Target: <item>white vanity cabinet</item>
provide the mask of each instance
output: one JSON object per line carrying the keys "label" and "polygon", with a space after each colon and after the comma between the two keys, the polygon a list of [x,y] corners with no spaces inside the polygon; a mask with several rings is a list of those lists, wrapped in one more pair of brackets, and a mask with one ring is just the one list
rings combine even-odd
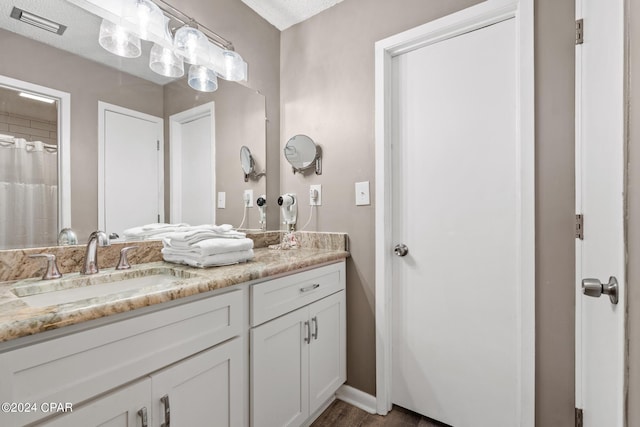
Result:
{"label": "white vanity cabinet", "polygon": [[256,285],[251,288],[251,348],[251,423],[253,427],[272,426],[277,427],[302,425],[327,402],[346,379],[346,326],[345,289],[345,268],[343,262]]}
{"label": "white vanity cabinet", "polygon": [[[217,295],[189,301],[153,312],[60,336],[0,353],[0,402],[35,403],[36,411],[0,413],[0,426],[21,426],[42,420],[49,426],[142,426],[142,411],[146,409],[148,426],[160,427],[164,422],[166,426],[214,425],[235,427],[243,424],[244,381],[243,366],[246,362],[241,347],[246,334],[244,318],[244,290],[240,289]],[[59,414],[43,410],[41,404],[52,402],[73,405],[73,411]],[[167,412],[173,424],[167,424],[164,417]]]}

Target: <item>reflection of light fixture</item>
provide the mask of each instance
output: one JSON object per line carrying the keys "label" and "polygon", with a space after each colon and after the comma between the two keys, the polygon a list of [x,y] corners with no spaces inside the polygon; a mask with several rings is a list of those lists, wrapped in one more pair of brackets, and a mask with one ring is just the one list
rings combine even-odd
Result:
{"label": "reflection of light fixture", "polygon": [[184,75],[184,65],[183,60],[176,55],[172,50],[157,44],[154,44],[153,48],[151,49],[149,67],[155,72],[163,76],[176,78]]}
{"label": "reflection of light fixture", "polygon": [[38,101],[48,103],[50,104],[55,102],[55,100],[53,99],[29,93],[24,92],[20,92],[19,95],[21,97],[27,98]]}
{"label": "reflection of light fixture", "polygon": [[218,86],[217,78],[215,72],[203,66],[195,65],[191,65],[189,70],[188,79],[188,83],[190,87],[197,90],[205,92],[212,92],[217,90]]}
{"label": "reflection of light fixture", "polygon": [[[100,45],[114,54],[126,57],[138,57],[141,51],[140,39],[154,43],[149,60],[149,66],[154,72],[169,77],[178,77],[184,74],[184,61],[204,68],[191,68],[189,82],[190,86],[202,90],[211,91],[217,88],[217,77],[232,81],[247,81],[247,65],[240,55],[234,51],[232,43],[163,0],[66,0],[77,6],[103,18],[100,34]],[[169,22],[175,34],[174,38],[168,28]]]}
{"label": "reflection of light fixture", "polygon": [[99,39],[99,43],[103,48],[112,53],[122,57],[129,58],[139,57],[141,53],[141,46],[140,39],[122,26],[114,23],[103,18],[100,28]]}

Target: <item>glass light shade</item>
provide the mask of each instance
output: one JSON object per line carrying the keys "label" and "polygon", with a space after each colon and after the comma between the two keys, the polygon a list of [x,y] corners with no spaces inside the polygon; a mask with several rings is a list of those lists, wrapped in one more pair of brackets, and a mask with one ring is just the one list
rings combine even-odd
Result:
{"label": "glass light shade", "polygon": [[223,58],[223,66],[220,75],[223,78],[230,81],[242,81],[247,79],[247,65],[239,54],[234,51],[226,50],[222,52]]}
{"label": "glass light shade", "polygon": [[158,6],[150,0],[126,0],[123,7],[123,17],[125,21],[129,23],[135,28],[138,35],[145,40],[149,40],[150,32],[159,35],[163,35],[165,22],[164,15]]}
{"label": "glass light shade", "polygon": [[202,32],[195,28],[184,26],[177,30],[174,39],[174,46],[175,52],[178,56],[183,58],[187,62],[191,64],[197,64],[208,58],[208,41],[206,37]]}
{"label": "glass light shade", "polygon": [[163,47],[155,43],[150,52],[149,67],[155,72],[163,76],[176,78],[184,75],[184,65],[183,60],[174,54],[172,50]]}
{"label": "glass light shade", "polygon": [[189,86],[196,90],[206,92],[212,92],[218,89],[217,77],[215,72],[203,66],[195,65],[191,65],[189,69],[188,80]]}
{"label": "glass light shade", "polygon": [[108,51],[119,56],[127,58],[135,58],[141,56],[141,46],[140,39],[121,26],[105,19],[103,19],[100,27],[99,40],[99,44]]}

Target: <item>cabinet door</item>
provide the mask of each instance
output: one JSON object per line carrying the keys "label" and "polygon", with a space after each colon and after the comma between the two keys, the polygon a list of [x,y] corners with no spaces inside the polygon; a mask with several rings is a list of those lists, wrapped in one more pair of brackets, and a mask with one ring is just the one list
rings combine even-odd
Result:
{"label": "cabinet door", "polygon": [[[78,407],[73,407],[73,411],[58,416],[49,421],[37,425],[45,427],[142,427],[151,426],[151,399],[151,379],[145,379],[119,389],[100,398]],[[147,416],[147,425],[143,424],[143,415]]]}
{"label": "cabinet door", "polygon": [[312,338],[310,343],[309,368],[309,397],[310,413],[312,414],[333,395],[340,385],[346,381],[346,323],[345,292],[342,291],[316,302],[309,307],[310,313]]}
{"label": "cabinet door", "polygon": [[309,415],[308,399],[308,353],[309,349],[308,308],[302,308],[251,330],[251,394],[251,423],[253,427],[271,426],[278,427],[300,425]]}
{"label": "cabinet door", "polygon": [[152,375],[152,398],[154,425],[166,424],[172,426],[224,426],[235,427],[243,424],[242,407],[242,374],[241,369],[242,355],[240,338],[236,338],[228,342],[207,350]]}

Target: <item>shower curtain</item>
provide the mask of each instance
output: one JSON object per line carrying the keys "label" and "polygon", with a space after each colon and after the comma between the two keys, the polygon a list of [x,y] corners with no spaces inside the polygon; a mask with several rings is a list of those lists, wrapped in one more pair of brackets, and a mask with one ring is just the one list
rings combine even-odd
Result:
{"label": "shower curtain", "polygon": [[0,136],[0,249],[19,248],[56,245],[57,239],[58,217],[57,161],[57,147],[38,141],[28,143],[25,139]]}

